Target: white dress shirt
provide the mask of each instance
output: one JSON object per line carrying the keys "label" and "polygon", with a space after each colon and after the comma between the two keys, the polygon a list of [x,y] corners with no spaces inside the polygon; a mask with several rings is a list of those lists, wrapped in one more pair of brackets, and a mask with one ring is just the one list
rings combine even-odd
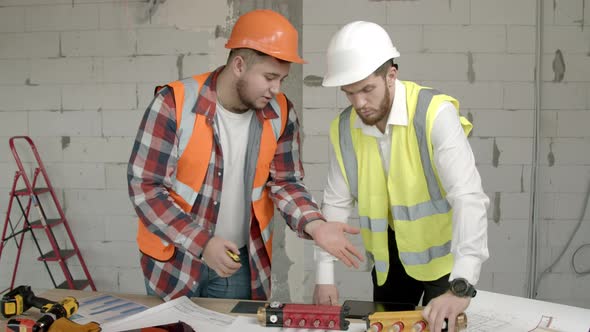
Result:
{"label": "white dress shirt", "polygon": [[[454,265],[450,275],[450,280],[460,277],[467,279],[473,286],[478,282],[482,263],[489,257],[487,242],[487,209],[489,201],[482,188],[480,176],[476,168],[473,153],[460,123],[457,110],[451,102],[443,102],[436,113],[431,134],[435,165],[441,182],[447,194],[446,198],[453,209],[452,219],[453,228],[451,252],[454,256]],[[354,206],[354,200],[343,176],[332,145],[330,143],[330,161],[327,185],[324,191],[322,211],[328,221],[347,222]],[[367,126],[359,120],[355,124],[356,128],[360,128],[364,135],[375,136],[379,144],[384,170],[388,175],[391,150],[391,133],[394,126],[408,126],[408,118],[405,86],[397,79],[395,85],[395,95],[384,134],[375,126]],[[316,284],[334,284],[333,262],[336,258],[316,246],[314,255],[317,263]]]}

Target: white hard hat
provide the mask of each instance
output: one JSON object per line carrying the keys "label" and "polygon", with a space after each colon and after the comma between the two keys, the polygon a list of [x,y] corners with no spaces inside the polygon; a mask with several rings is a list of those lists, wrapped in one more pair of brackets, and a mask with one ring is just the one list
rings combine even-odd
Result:
{"label": "white hard hat", "polygon": [[327,50],[327,71],[324,77],[322,85],[326,87],[341,86],[346,85],[360,81],[366,78],[388,60],[399,57],[400,54],[394,46],[387,32],[379,25],[371,22],[359,21],[355,21],[344,26],[332,37]]}

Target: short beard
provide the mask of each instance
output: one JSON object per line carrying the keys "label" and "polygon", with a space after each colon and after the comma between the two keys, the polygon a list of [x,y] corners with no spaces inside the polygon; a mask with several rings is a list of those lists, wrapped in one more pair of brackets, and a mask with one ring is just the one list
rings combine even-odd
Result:
{"label": "short beard", "polygon": [[236,87],[236,88],[239,100],[240,100],[241,104],[245,106],[247,108],[240,111],[246,111],[250,109],[256,109],[256,107],[253,102],[250,101],[246,96],[245,89],[246,91],[246,84],[245,79],[241,78],[237,80]]}
{"label": "short beard", "polygon": [[366,119],[361,116],[359,116],[361,120],[365,125],[372,126],[376,125],[378,123],[382,120],[389,115],[389,113],[391,106],[391,94],[388,88],[386,88],[385,91],[385,95],[380,104],[378,110],[378,117],[371,119]]}

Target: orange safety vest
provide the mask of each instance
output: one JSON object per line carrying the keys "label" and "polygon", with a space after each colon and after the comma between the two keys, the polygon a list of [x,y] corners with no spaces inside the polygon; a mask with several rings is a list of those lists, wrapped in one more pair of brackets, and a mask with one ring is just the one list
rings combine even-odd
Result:
{"label": "orange safety vest", "polygon": [[[284,94],[280,93],[275,97],[274,103],[280,110],[280,128],[272,121],[278,119],[264,119],[257,162],[252,191],[252,208],[254,212],[253,219],[258,221],[261,233],[269,257],[272,261],[272,229],[270,225],[274,212],[274,205],[269,195],[269,189],[266,185],[269,176],[270,166],[275,154],[278,139],[282,134],[286,125],[288,114],[287,100]],[[213,128],[206,123],[206,116],[196,113],[193,130],[186,146],[177,163],[176,180],[189,187],[193,193],[199,193],[207,171],[213,144]],[[141,220],[139,219],[137,241],[141,252],[159,261],[167,261],[175,254],[175,245],[166,242],[149,230]],[[173,90],[176,108],[176,115],[177,127],[181,125],[183,110],[191,112],[198,98],[189,93],[185,97],[186,80],[166,84]],[[167,188],[172,198],[188,215],[191,211],[193,205],[171,188]],[[188,79],[197,84],[194,93],[200,92],[210,73],[205,73]],[[187,99],[192,105],[187,104],[188,108],[183,107]]]}

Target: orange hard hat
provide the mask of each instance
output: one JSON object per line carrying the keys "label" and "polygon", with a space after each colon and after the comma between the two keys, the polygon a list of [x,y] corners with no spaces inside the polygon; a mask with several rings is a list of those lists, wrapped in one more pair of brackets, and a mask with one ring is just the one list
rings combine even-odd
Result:
{"label": "orange hard hat", "polygon": [[300,58],[297,52],[298,46],[298,32],[290,22],[285,17],[278,13],[271,10],[262,9],[252,11],[240,16],[234,26],[229,39],[225,45],[227,49],[244,48],[253,49],[282,60],[290,62],[301,63],[307,63],[304,59]]}

